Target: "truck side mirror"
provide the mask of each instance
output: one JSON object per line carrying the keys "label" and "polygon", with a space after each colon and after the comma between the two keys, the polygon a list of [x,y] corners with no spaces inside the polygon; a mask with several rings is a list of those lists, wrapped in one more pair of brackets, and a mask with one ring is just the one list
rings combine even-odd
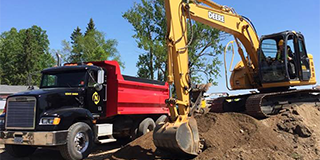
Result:
{"label": "truck side mirror", "polygon": [[98,70],[98,74],[96,75],[98,75],[97,80],[97,84],[94,85],[95,89],[98,91],[100,91],[102,89],[102,85],[104,82],[104,70],[100,69],[102,70]]}
{"label": "truck side mirror", "polygon": [[97,81],[98,84],[103,84],[104,82],[104,70],[100,69],[102,70],[98,70],[98,74]]}

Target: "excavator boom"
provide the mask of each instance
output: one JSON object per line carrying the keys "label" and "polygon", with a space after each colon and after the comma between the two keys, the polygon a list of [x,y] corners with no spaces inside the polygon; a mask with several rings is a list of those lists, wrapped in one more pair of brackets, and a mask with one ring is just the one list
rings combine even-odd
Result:
{"label": "excavator boom", "polygon": [[[168,35],[167,39],[168,53],[168,81],[170,85],[174,82],[176,91],[177,99],[171,97],[167,102],[170,112],[170,123],[163,124],[155,128],[153,137],[156,147],[176,152],[183,155],[197,155],[199,151],[199,135],[196,121],[193,117],[189,117],[190,107],[190,100],[189,96],[190,86],[190,78],[188,66],[188,47],[186,47],[187,41],[186,17],[183,13],[181,2],[170,0],[165,0],[165,4],[167,23],[167,27]],[[176,105],[179,107],[177,112]]]}
{"label": "excavator boom", "polygon": [[253,64],[251,65],[245,65],[246,71],[251,74],[247,74],[251,83],[250,84],[256,84],[253,77],[254,69],[258,64],[258,58],[256,54],[259,42],[256,34],[254,30],[248,22],[240,16],[232,12],[232,9],[224,7],[207,0],[202,0],[202,2],[212,7],[211,8],[192,3],[183,3],[183,1],[173,0],[165,0],[165,5],[167,25],[167,31],[168,63],[168,82],[175,85],[177,99],[171,98],[167,100],[167,105],[170,111],[170,122],[156,127],[153,136],[155,145],[159,148],[170,150],[186,155],[197,155],[200,149],[199,138],[197,124],[194,118],[189,115],[191,106],[189,94],[190,90],[190,78],[188,64],[188,41],[186,19],[190,18],[232,34],[243,44],[247,52],[251,58],[251,62],[249,63],[243,54],[243,50],[240,50],[242,59],[245,64]]}

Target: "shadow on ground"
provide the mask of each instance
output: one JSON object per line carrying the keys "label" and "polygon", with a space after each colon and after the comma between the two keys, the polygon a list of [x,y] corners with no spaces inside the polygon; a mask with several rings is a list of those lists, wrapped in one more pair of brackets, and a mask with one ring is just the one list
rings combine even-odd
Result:
{"label": "shadow on ground", "polygon": [[[47,160],[59,160],[63,159],[58,150],[50,149],[37,149],[35,153],[28,157],[22,158],[17,158],[13,157],[6,152],[3,146],[0,146],[0,160]],[[86,160],[95,160],[108,159],[111,155],[111,154],[115,152],[120,148],[126,144],[128,142],[122,141],[113,143],[97,145],[93,148],[92,152]]]}

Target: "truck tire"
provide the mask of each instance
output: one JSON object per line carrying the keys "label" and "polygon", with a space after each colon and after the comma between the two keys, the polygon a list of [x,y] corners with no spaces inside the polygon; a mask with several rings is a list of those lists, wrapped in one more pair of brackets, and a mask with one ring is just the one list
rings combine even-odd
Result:
{"label": "truck tire", "polygon": [[158,124],[162,122],[166,122],[167,121],[167,117],[169,116],[165,115],[162,115],[156,120],[156,124]]}
{"label": "truck tire", "polygon": [[91,127],[87,124],[83,122],[78,122],[74,124],[68,129],[68,134],[65,145],[59,147],[60,152],[63,158],[67,160],[78,160],[86,158],[89,154],[90,154],[93,143],[93,133]]}
{"label": "truck tire", "polygon": [[153,119],[149,118],[145,118],[139,125],[138,134],[138,136],[141,136],[149,132],[154,130],[155,126],[155,121],[154,123]]}
{"label": "truck tire", "polygon": [[37,148],[35,147],[24,145],[17,145],[5,144],[5,151],[9,153],[11,156],[19,158],[20,157],[26,157],[33,154]]}
{"label": "truck tire", "polygon": [[138,138],[138,127],[139,127],[137,124],[136,126],[132,128],[130,132],[130,136],[131,140],[136,140],[134,139]]}

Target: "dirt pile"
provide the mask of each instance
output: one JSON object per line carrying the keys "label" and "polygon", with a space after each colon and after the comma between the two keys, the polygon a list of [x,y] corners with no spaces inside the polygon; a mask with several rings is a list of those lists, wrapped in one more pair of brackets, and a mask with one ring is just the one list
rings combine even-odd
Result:
{"label": "dirt pile", "polygon": [[273,128],[280,138],[286,140],[286,143],[295,151],[291,155],[292,158],[297,159],[320,159],[320,110],[319,112],[320,106],[309,104],[302,104],[300,105],[294,105],[289,107],[282,113],[276,116],[260,121],[264,124],[269,128]]}
{"label": "dirt pile", "polygon": [[[283,139],[279,138],[274,131],[267,128],[257,120],[249,116],[243,114],[235,113],[227,113],[223,114],[208,114],[199,118],[198,120],[198,124],[202,124],[207,123],[205,126],[199,125],[200,137],[206,138],[206,143],[208,147],[204,152],[197,157],[197,159],[258,159],[263,157],[276,159],[280,159],[280,157],[289,158],[285,153],[287,152],[291,152],[290,148]],[[208,122],[208,119],[214,120],[210,122]]]}
{"label": "dirt pile", "polygon": [[[298,106],[297,105],[289,106],[282,113],[263,120],[257,120],[247,115],[239,113],[210,113],[196,117],[198,124],[200,137],[206,140],[207,149],[194,159],[244,159],[248,160],[263,159],[278,159],[282,160],[293,159],[315,159],[320,158],[320,112],[316,106],[303,104]],[[156,149],[152,141],[152,132],[137,139],[118,151],[112,155],[111,159],[172,159],[180,158],[173,155]]]}

